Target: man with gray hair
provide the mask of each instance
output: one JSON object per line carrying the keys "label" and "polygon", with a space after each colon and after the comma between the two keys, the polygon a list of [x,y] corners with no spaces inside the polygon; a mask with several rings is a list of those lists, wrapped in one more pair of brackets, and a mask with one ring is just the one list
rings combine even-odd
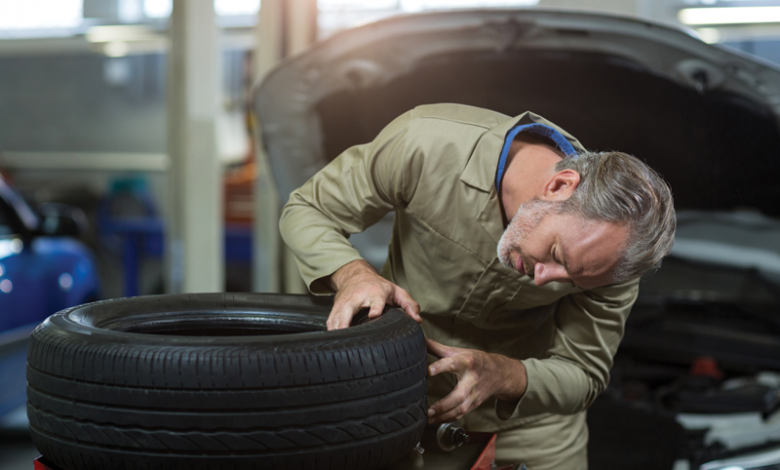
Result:
{"label": "man with gray hair", "polygon": [[[497,462],[524,463],[531,469],[587,469],[585,410],[606,387],[613,358],[622,337],[625,321],[637,295],[640,276],[658,267],[674,241],[675,219],[671,191],[657,173],[636,158],[619,152],[588,153],[572,135],[530,111],[513,118],[484,109],[452,104],[420,106],[394,120],[370,143],[349,148],[290,197],[281,217],[281,233],[295,255],[304,280],[313,294],[336,294],[327,328],[345,328],[360,308],[370,308],[369,317],[379,316],[386,304],[398,306],[423,325],[430,354],[436,358],[429,366],[429,423],[459,420],[468,430],[498,432]],[[390,211],[396,212],[388,259],[379,275],[346,240],[349,235],[364,230]]]}

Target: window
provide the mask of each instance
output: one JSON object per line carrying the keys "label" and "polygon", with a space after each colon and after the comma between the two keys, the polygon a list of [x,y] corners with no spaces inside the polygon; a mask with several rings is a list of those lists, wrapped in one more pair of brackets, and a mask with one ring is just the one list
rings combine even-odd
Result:
{"label": "window", "polygon": [[75,33],[75,29],[81,26],[83,19],[82,0],[0,0],[0,38],[11,38],[49,36],[69,36]]}
{"label": "window", "polygon": [[[256,15],[260,8],[261,0],[214,0],[215,13],[220,16],[233,16]],[[172,0],[143,0],[143,11],[145,16],[149,18],[165,18],[171,15],[172,7]]]}
{"label": "window", "polygon": [[[138,24],[155,23],[170,16],[173,0],[109,0],[86,2],[82,0],[0,0],[0,39],[48,37],[67,37],[82,33],[89,26],[105,24]],[[243,18],[247,20],[237,26],[250,26],[255,23],[260,6],[261,0],[214,0],[215,11],[220,18]],[[234,26],[228,22],[225,26]]]}
{"label": "window", "polygon": [[507,8],[530,7],[538,4],[540,0],[373,0],[369,1],[361,0],[318,0],[319,15],[318,19],[319,33],[320,37],[325,37],[336,31],[357,25],[366,22],[397,14],[428,11],[474,8]]}

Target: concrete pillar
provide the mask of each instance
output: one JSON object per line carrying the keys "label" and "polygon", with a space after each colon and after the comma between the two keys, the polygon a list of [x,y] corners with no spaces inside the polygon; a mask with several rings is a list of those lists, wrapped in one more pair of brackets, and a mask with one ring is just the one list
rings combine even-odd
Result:
{"label": "concrete pillar", "polygon": [[[287,55],[294,55],[302,51],[317,38],[317,20],[318,12],[316,0],[289,0],[288,5],[287,22],[288,26],[286,43],[287,47]],[[301,277],[300,273],[291,251],[285,247],[284,256],[284,291],[288,293],[307,293],[307,288]]]}
{"label": "concrete pillar", "polygon": [[[256,211],[254,230],[254,251],[253,290],[260,292],[272,292],[305,293],[306,289],[291,254],[280,238],[278,224],[280,209],[287,199],[280,201],[261,142],[258,142],[257,154],[258,162],[258,176],[255,189]],[[256,34],[255,67],[255,81],[259,82],[278,62],[288,55],[300,52],[316,38],[317,5],[315,0],[263,0]]]}
{"label": "concrete pillar", "polygon": [[167,227],[167,242],[168,290],[175,293],[186,292],[220,292],[224,290],[224,227],[222,209],[222,170],[217,153],[215,123],[218,105],[220,64],[219,58],[218,33],[212,0],[174,0],[170,26],[169,76],[168,81],[168,150],[171,160],[169,175],[169,217]]}
{"label": "concrete pillar", "polygon": [[[253,290],[257,292],[281,292],[282,282],[282,244],[279,233],[278,224],[280,213],[280,201],[263,146],[262,142],[256,142],[256,152],[258,171],[255,189],[255,214],[253,236],[254,255],[253,266]],[[284,57],[284,0],[262,0],[257,26],[255,30],[256,40],[253,63],[255,84],[260,82],[270,69]]]}
{"label": "concrete pillar", "polygon": [[310,45],[317,38],[317,22],[318,12],[316,0],[288,0],[288,6],[289,10],[287,15],[288,21],[287,48],[286,55],[293,55],[298,53]]}

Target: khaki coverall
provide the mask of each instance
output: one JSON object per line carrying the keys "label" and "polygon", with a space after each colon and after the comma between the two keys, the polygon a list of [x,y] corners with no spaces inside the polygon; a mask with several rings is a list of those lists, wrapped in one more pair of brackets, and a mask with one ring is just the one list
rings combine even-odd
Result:
{"label": "khaki coverall", "polygon": [[[420,305],[425,336],[447,345],[497,353],[522,360],[528,373],[528,389],[520,400],[512,403],[491,399],[461,420],[468,430],[500,432],[496,459],[505,463],[525,463],[532,470],[586,469],[587,430],[584,411],[607,385],[613,357],[623,335],[626,318],[638,292],[638,281],[584,291],[562,282],[537,287],[530,278],[500,264],[496,251],[504,226],[494,181],[499,157],[507,132],[517,125],[536,121],[559,130],[579,152],[583,145],[563,130],[531,112],[512,118],[492,111],[462,105],[440,104],[417,107],[394,120],[370,143],[351,147],[291,195],[280,219],[282,235],[294,253],[303,278],[314,294],[333,293],[323,280],[342,266],[361,257],[347,240],[348,234],[360,232],[394,210],[395,216],[389,257],[380,275],[406,289]],[[444,397],[455,384],[453,376],[443,375],[429,380],[429,403]]]}

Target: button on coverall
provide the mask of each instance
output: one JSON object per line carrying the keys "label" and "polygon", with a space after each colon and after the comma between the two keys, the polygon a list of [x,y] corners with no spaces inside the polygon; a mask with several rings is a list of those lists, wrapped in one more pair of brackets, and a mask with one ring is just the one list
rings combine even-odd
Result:
{"label": "button on coverall", "polygon": [[[589,290],[554,282],[538,288],[530,278],[503,266],[497,258],[497,245],[504,228],[495,181],[498,160],[507,132],[517,125],[536,122],[551,126],[563,134],[578,151],[585,150],[575,138],[542,117],[529,112],[514,117],[460,104],[423,105],[398,117],[380,132],[373,142],[348,149],[291,195],[280,220],[282,235],[293,252],[305,282],[314,294],[333,293],[324,279],[346,264],[362,257],[347,241],[349,234],[361,232],[392,210],[395,214],[389,257],[380,275],[407,290],[420,305],[425,336],[453,347],[477,349],[522,360],[527,371],[528,387],[521,399],[512,403],[491,398],[461,420],[467,430],[498,432],[497,460],[502,463],[525,463],[531,470],[587,468],[585,410],[606,387],[613,358],[624,332],[624,324],[638,291],[638,280]],[[456,384],[453,376],[444,373],[429,380],[429,404],[444,397]]]}

